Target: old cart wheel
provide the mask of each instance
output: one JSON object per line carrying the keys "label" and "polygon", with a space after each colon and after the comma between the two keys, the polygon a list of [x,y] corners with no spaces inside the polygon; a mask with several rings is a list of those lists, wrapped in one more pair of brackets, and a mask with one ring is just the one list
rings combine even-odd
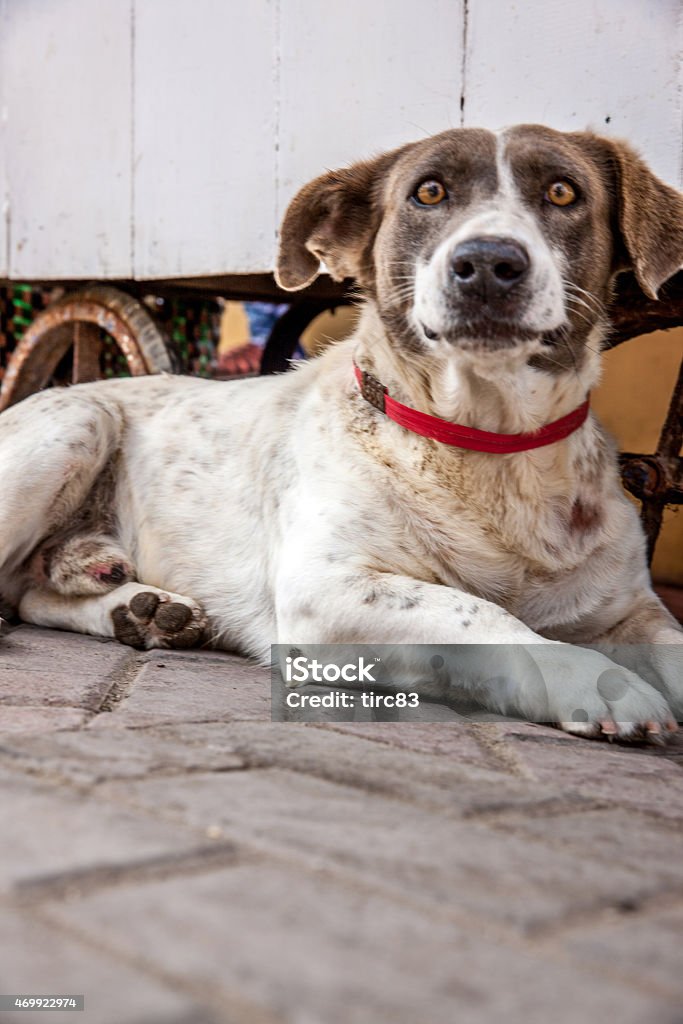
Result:
{"label": "old cart wheel", "polygon": [[125,293],[107,285],[93,285],[68,294],[50,305],[34,319],[9,359],[0,390],[0,411],[46,386],[63,358],[73,348],[71,384],[96,380],[101,377],[100,360],[103,332],[109,335],[125,358],[130,375],[136,376],[164,372],[174,372],[174,364],[169,344],[163,332],[140,302]]}

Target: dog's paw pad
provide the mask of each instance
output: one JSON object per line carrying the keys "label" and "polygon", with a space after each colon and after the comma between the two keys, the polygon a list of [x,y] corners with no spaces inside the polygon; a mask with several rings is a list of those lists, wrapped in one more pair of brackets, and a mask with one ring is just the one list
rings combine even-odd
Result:
{"label": "dog's paw pad", "polygon": [[138,649],[147,649],[145,626],[132,613],[129,606],[122,604],[113,609],[111,613],[115,637],[119,642]]}
{"label": "dog's paw pad", "polygon": [[149,623],[152,619],[159,605],[160,599],[160,595],[152,591],[145,591],[137,594],[131,599],[129,607],[134,616],[142,623]]}
{"label": "dog's paw pad", "polygon": [[161,629],[170,634],[174,634],[179,632],[189,623],[192,618],[192,610],[188,605],[173,601],[161,605],[158,610],[155,616],[155,623]]}
{"label": "dog's paw pad", "polygon": [[202,610],[195,602],[189,599],[155,590],[144,590],[134,595],[127,604],[118,605],[111,613],[116,638],[121,642],[139,649],[164,648],[186,648],[196,646],[202,639],[206,623]]}

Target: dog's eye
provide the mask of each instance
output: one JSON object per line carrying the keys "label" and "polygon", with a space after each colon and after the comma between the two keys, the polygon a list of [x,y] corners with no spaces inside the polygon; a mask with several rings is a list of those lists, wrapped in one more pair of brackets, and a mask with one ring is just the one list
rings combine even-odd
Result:
{"label": "dog's eye", "polygon": [[445,188],[439,181],[432,179],[428,179],[419,184],[413,193],[412,197],[418,205],[427,206],[434,206],[444,201],[447,197],[447,193]]}
{"label": "dog's eye", "polygon": [[577,198],[577,194],[573,186],[567,180],[558,180],[550,185],[545,194],[545,199],[553,205],[562,207],[570,205],[575,202]]}

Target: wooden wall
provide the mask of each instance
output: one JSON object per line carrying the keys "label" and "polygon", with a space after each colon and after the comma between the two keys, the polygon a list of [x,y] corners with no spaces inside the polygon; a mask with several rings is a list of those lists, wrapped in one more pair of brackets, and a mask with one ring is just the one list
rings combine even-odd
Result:
{"label": "wooden wall", "polygon": [[299,0],[0,0],[0,276],[18,279],[135,277],[146,278],[260,271],[272,268],[277,225],[286,204],[300,184],[325,169],[458,124],[494,126],[537,120],[561,128],[591,128],[634,140],[662,176],[680,186],[683,145],[683,78],[678,56],[683,38],[683,15],[679,0],[425,0],[349,0],[336,4]]}

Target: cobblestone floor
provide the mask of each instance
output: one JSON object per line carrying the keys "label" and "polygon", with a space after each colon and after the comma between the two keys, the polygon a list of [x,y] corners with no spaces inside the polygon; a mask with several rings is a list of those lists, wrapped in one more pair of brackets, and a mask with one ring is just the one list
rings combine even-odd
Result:
{"label": "cobblestone floor", "polygon": [[[20,626],[0,646],[0,993],[84,993],[85,1012],[57,1013],[56,1020],[81,1024],[466,1024],[472,1022],[680,1024],[683,1017],[683,741],[664,749],[610,746],[579,740],[536,725],[479,723],[302,725],[270,722],[269,674],[238,658],[214,653],[135,652],[111,642]],[[0,1012],[2,1022],[46,1022],[45,1013]]]}

